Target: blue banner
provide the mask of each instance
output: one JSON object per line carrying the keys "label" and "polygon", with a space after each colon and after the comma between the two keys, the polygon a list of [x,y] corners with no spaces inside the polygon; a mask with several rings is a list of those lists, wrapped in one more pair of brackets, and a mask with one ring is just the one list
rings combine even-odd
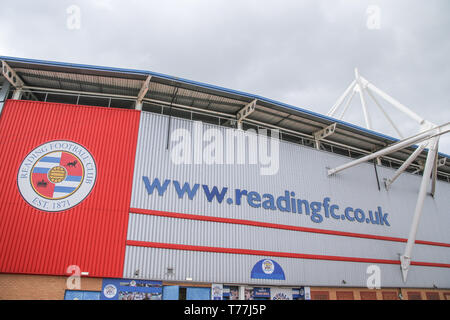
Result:
{"label": "blue banner", "polygon": [[162,300],[162,282],[160,281],[141,280],[127,279],[103,279],[101,295],[101,300]]}

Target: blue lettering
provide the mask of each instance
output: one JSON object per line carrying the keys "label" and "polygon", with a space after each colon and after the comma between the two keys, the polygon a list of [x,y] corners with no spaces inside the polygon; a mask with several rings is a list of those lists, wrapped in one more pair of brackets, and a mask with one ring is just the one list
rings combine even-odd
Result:
{"label": "blue lettering", "polygon": [[338,219],[339,221],[340,217],[338,214],[335,214],[335,210],[338,210],[339,208],[339,206],[337,205],[332,205],[330,208],[330,212],[331,216],[335,219]]}
{"label": "blue lettering", "polygon": [[346,216],[347,220],[352,221],[356,220],[348,215],[350,214],[348,213],[353,212],[353,208],[349,207],[348,206],[345,210],[345,218]]}
{"label": "blue lettering", "polygon": [[323,221],[323,218],[319,213],[321,209],[322,203],[318,202],[312,202],[310,203],[311,213],[311,220],[316,223],[319,223]]}
{"label": "blue lettering", "polygon": [[171,180],[165,180],[163,185],[161,187],[161,184],[158,178],[155,178],[152,184],[150,184],[148,177],[144,176],[142,176],[147,191],[150,196],[153,192],[155,187],[157,188],[159,196],[163,196]]}
{"label": "blue lettering", "polygon": [[307,200],[303,200],[299,199],[297,201],[297,209],[299,214],[303,213],[302,207],[302,203],[303,205],[305,210],[305,214],[308,215],[310,214],[310,210],[309,203]]}
{"label": "blue lettering", "polygon": [[192,190],[190,187],[190,185],[188,182],[184,183],[183,188],[181,188],[179,182],[175,180],[174,179],[173,184],[174,186],[179,198],[182,199],[185,193],[187,193],[189,199],[192,200],[196,193],[199,187],[199,184],[195,184]]}
{"label": "blue lettering", "polygon": [[209,189],[207,185],[202,185],[205,195],[208,201],[208,202],[212,202],[212,201],[215,197],[219,203],[223,203],[222,202],[227,192],[228,188],[222,188],[222,190],[219,194],[218,188],[215,186],[213,187],[211,191]]}
{"label": "blue lettering", "polygon": [[260,193],[254,192],[249,192],[247,196],[247,200],[248,204],[252,207],[257,208],[261,207],[261,202],[260,204],[261,198],[259,194]]}
{"label": "blue lettering", "polygon": [[354,212],[355,219],[359,222],[360,222],[360,223],[365,221],[365,214],[362,209],[357,208]]}
{"label": "blue lettering", "polygon": [[269,194],[265,194],[264,193],[263,198],[268,198],[268,199],[263,201],[262,206],[265,209],[276,210],[275,201],[273,195]]}
{"label": "blue lettering", "polygon": [[[290,212],[291,210],[290,204],[289,191],[285,191],[285,196],[282,196],[278,197],[276,203],[279,210],[285,212]],[[284,207],[283,204],[283,203],[285,203]]]}
{"label": "blue lettering", "polygon": [[325,197],[323,201],[323,205],[325,213],[325,217],[328,218],[329,218],[329,203],[330,199],[329,197]]}
{"label": "blue lettering", "polygon": [[[332,217],[333,219],[340,220],[356,221],[360,223],[364,222],[373,224],[390,226],[388,219],[388,213],[383,213],[381,207],[377,207],[377,211],[369,210],[367,218],[364,211],[359,208],[346,207],[343,215],[339,215],[339,206],[331,203],[330,197],[325,197],[322,202],[310,202],[307,200],[297,199],[294,192],[290,192],[285,190],[284,194],[275,199],[274,195],[267,193],[261,196],[259,192],[235,189],[235,200],[230,197],[226,199],[228,204],[242,205],[242,196],[246,196],[247,204],[253,208],[261,208],[269,210],[278,210],[282,212],[289,212],[310,215],[311,220],[315,223],[321,223],[326,218]],[[186,194],[191,201],[197,195],[200,184],[195,184],[191,187],[190,183],[185,181],[182,187],[179,181],[166,179],[162,184],[157,177],[151,183],[147,176],[142,176],[143,181],[148,194],[151,196],[156,188],[159,196],[163,196],[167,190],[168,185],[172,182],[176,193],[179,199],[183,199]],[[220,190],[214,185],[211,190],[208,185],[202,185],[205,196],[208,202],[212,202],[215,198],[220,205],[225,198],[229,188],[225,187]]]}
{"label": "blue lettering", "polygon": [[373,213],[370,209],[369,211],[369,218],[371,223],[374,224],[378,224],[376,225],[380,224],[378,217],[378,216],[375,212],[375,221],[373,217]]}
{"label": "blue lettering", "polygon": [[380,224],[383,225],[390,226],[389,222],[387,221],[388,213],[386,213],[383,215],[381,207],[378,207],[378,213],[380,220]]}
{"label": "blue lettering", "polygon": [[235,201],[236,205],[241,205],[241,201],[242,195],[247,195],[247,190],[243,190],[237,189],[235,191],[235,199],[236,197]]}

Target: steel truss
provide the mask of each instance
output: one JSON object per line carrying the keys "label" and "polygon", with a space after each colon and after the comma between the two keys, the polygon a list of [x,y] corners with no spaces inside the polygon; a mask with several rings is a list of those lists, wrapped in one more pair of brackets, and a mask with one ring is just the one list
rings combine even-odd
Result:
{"label": "steel truss", "polygon": [[[431,197],[435,195],[437,172],[437,166],[442,165],[442,161],[438,159],[438,148],[440,136],[450,131],[450,122],[438,126],[431,122],[424,119],[408,108],[375,86],[364,78],[360,76],[358,70],[355,68],[355,79],[339,98],[329,111],[327,115],[332,117],[343,104],[345,100],[347,100],[339,119],[342,119],[350,104],[350,103],[356,92],[359,93],[360,98],[365,121],[366,128],[371,130],[371,120],[367,107],[365,97],[365,92],[372,99],[375,104],[381,111],[402,140],[383,149],[358,159],[328,170],[328,175],[330,176],[364,162],[378,158],[413,145],[419,143],[418,147],[385,183],[387,190],[395,181],[413,162],[427,147],[428,149],[427,157],[423,169],[423,174],[417,199],[412,222],[410,229],[407,243],[403,255],[400,256],[400,262],[403,281],[406,282],[411,260],[412,252],[428,187],[431,180]],[[411,137],[405,139],[394,122],[375,97],[375,93],[395,108],[419,124],[419,133]]]}

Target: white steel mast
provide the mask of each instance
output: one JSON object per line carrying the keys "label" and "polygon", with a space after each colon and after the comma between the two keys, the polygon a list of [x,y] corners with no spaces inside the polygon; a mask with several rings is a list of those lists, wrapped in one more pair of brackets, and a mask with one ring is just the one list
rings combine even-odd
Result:
{"label": "white steel mast", "polygon": [[[387,190],[394,182],[423,151],[428,147],[428,152],[414,212],[406,246],[404,252],[400,257],[400,262],[403,281],[407,282],[407,276],[411,262],[412,252],[416,237],[417,232],[428,187],[431,180],[431,195],[434,196],[438,162],[438,153],[439,137],[444,134],[450,132],[450,121],[439,126],[421,117],[409,108],[405,106],[378,88],[360,75],[355,67],[355,78],[350,85],[339,98],[326,115],[333,117],[344,102],[347,99],[342,112],[338,119],[342,119],[348,108],[355,93],[359,93],[365,124],[367,129],[372,129],[370,115],[368,111],[365,96],[366,93],[381,111],[390,124],[398,134],[401,140],[383,149],[361,158],[328,170],[328,175],[330,176],[361,163],[375,159],[418,143],[418,147],[385,183]],[[376,94],[392,106],[419,124],[418,134],[405,139],[398,127],[376,98]]]}

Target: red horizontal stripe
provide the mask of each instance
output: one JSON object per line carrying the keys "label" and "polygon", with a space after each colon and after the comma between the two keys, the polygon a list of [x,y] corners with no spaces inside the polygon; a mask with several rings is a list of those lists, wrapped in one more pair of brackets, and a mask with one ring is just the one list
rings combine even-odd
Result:
{"label": "red horizontal stripe", "polygon": [[[269,251],[244,249],[201,246],[188,245],[164,243],[127,240],[126,244],[130,246],[146,247],[164,249],[195,251],[203,252],[226,253],[231,254],[252,255],[265,256],[282,257],[300,259],[327,260],[332,261],[358,262],[362,263],[385,264],[400,264],[400,260],[375,259],[369,258],[347,257],[337,256],[321,255],[294,253]],[[411,262],[412,265],[420,266],[437,267],[450,268],[450,264],[433,263],[425,262]]]}
{"label": "red horizontal stripe", "polygon": [[[160,216],[166,217],[213,222],[224,223],[253,226],[266,228],[270,228],[294,231],[314,233],[359,238],[371,239],[406,243],[407,239],[395,237],[380,236],[367,234],[355,233],[322,229],[295,226],[263,222],[239,219],[215,217],[199,215],[179,213],[133,208],[129,208],[132,213]],[[414,242],[418,244],[435,246],[450,247],[450,244],[446,243],[417,240]]]}

